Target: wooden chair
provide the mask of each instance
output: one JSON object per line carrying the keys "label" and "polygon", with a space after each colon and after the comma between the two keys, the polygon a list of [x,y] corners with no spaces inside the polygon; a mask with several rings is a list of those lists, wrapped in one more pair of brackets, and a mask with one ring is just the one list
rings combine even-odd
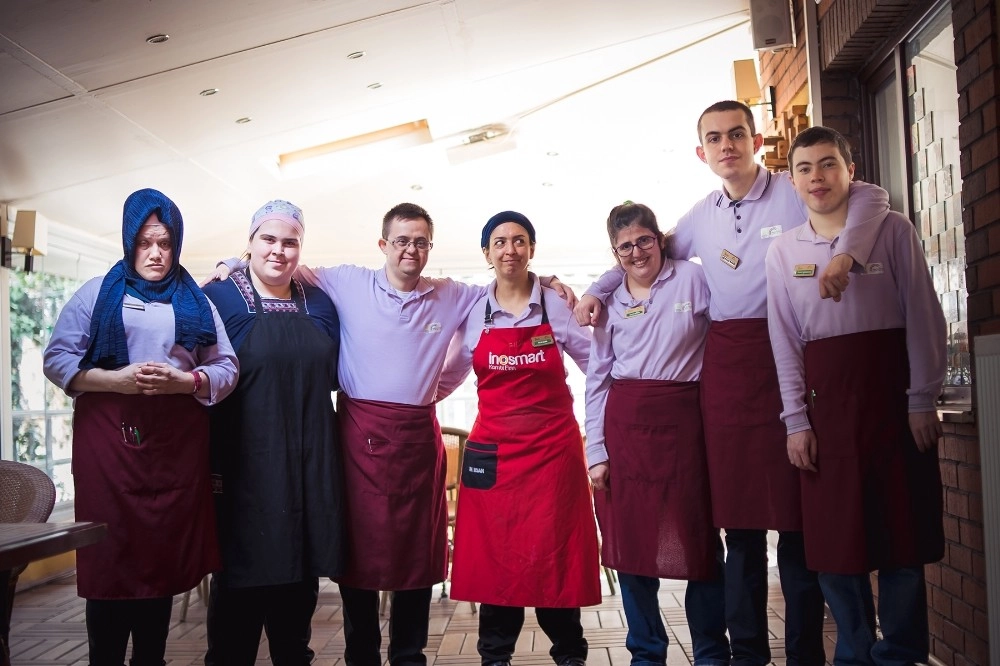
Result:
{"label": "wooden chair", "polygon": [[[12,461],[0,460],[0,523],[46,523],[54,506],[56,495],[55,485],[45,472],[31,465]],[[17,581],[26,566],[22,566],[5,572],[0,572],[0,597],[5,597],[0,604],[0,648],[4,655],[8,655],[10,621]]]}

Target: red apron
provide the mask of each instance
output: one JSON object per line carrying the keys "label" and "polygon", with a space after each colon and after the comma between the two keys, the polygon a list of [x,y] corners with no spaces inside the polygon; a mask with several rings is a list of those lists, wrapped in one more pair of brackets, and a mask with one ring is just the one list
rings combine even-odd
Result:
{"label": "red apron", "polygon": [[844,335],[810,342],[806,345],[804,359],[809,415],[817,440],[817,472],[800,472],[807,566],[814,571],[842,574],[858,574],[881,568],[913,567],[939,560],[944,555],[942,489],[937,449],[921,454],[916,447],[908,423],[909,367],[904,329],[892,329]]}
{"label": "red apron", "polygon": [[345,473],[347,562],[344,574],[335,580],[348,586],[372,590],[404,590],[430,587],[446,578],[447,550],[446,457],[433,405],[417,406],[349,398],[341,391],[338,400]]}
{"label": "red apron", "polygon": [[603,564],[622,572],[656,578],[710,580],[715,578],[715,548],[717,531],[712,524],[709,485],[700,411],[698,383],[648,380],[613,380],[608,397],[605,418],[605,435],[612,481],[607,492],[595,492],[594,501],[601,529]]}
{"label": "red apron", "polygon": [[701,403],[704,422],[714,524],[721,528],[796,531],[802,529],[798,470],[789,463],[786,450],[786,429],[780,418],[782,403],[766,319],[739,319],[711,323],[707,338],[701,380]]}
{"label": "red apron", "polygon": [[572,410],[572,397],[565,381],[565,368],[550,325],[545,321],[538,327],[485,329],[473,354],[473,367],[478,378],[479,413],[464,451],[456,520],[454,561],[452,568],[452,596],[457,599],[507,606],[559,608],[595,605],[601,602],[597,537],[581,434]]}
{"label": "red apron", "polygon": [[209,472],[209,426],[207,410],[190,395],[145,396],[96,392],[83,394],[76,399],[73,423],[73,470],[76,493],[75,504],[76,520],[108,523],[107,539],[77,551],[78,595],[90,599],[135,599],[171,596],[192,589],[208,573],[220,568]]}

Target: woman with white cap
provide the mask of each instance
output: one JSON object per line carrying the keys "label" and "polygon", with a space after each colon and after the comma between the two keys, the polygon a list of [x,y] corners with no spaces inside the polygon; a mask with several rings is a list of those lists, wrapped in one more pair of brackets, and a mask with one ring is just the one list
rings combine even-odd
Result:
{"label": "woman with white cap", "polygon": [[183,238],[183,219],[175,203],[158,190],[144,189],[132,193],[124,203],[122,230],[124,257],[105,274],[84,284],[62,310],[44,354],[44,375],[74,398],[73,437],[73,467],[76,519],[108,524],[107,539],[77,551],[77,593],[85,599],[90,665],[123,665],[131,636],[133,666],[163,665],[173,596],[189,590],[220,565],[209,479],[209,418],[205,406],[217,403],[232,391],[237,377],[237,361],[217,312],[179,261]]}
{"label": "woman with white cap", "polygon": [[212,412],[212,462],[223,570],[213,576],[209,603],[207,664],[252,665],[256,659],[262,630],[266,630],[271,660],[277,666],[309,664],[314,654],[309,647],[311,617],[318,601],[318,578],[339,576],[343,567],[342,466],[332,394],[338,387],[339,320],[333,302],[322,291],[292,278],[298,264],[304,231],[302,210],[287,201],[269,201],[254,214],[249,230],[248,265],[223,281],[205,285],[205,292],[219,310],[242,367],[240,380],[231,398]]}
{"label": "woman with white cap", "polygon": [[580,607],[598,604],[601,598],[597,538],[580,428],[574,416],[562,353],[564,349],[585,372],[590,350],[589,331],[578,326],[554,290],[541,286],[537,277],[527,270],[535,248],[535,228],[524,214],[506,210],[490,218],[481,232],[481,246],[488,264],[495,270],[496,279],[473,309],[453,342],[439,387],[439,398],[453,391],[472,368],[477,376],[479,413],[466,445],[461,473],[452,572],[452,597],[480,602],[478,650],[483,664],[509,664],[527,606],[535,607],[538,623],[551,641],[550,657],[560,666],[578,666],[586,661],[588,649],[581,624]]}

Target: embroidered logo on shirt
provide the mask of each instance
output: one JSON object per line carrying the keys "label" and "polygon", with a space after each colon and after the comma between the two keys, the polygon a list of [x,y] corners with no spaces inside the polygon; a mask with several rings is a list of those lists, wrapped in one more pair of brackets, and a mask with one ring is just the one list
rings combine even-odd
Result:
{"label": "embroidered logo on shirt", "polygon": [[776,237],[781,235],[783,230],[781,225],[773,225],[775,226],[765,227],[761,229],[760,234],[761,239],[766,239]]}
{"label": "embroidered logo on shirt", "polygon": [[727,250],[723,250],[720,258],[722,262],[731,268],[735,270],[738,266],[740,262],[740,258]]}
{"label": "embroidered logo on shirt", "polygon": [[692,312],[693,308],[692,302],[686,301],[682,302],[675,303],[674,308],[674,312]]}
{"label": "embroidered logo on shirt", "polygon": [[793,277],[814,277],[816,270],[816,264],[796,264],[794,268]]}
{"label": "embroidered logo on shirt", "polygon": [[430,333],[437,333],[441,332],[442,328],[442,324],[439,322],[433,322],[425,325],[425,332]]}
{"label": "embroidered logo on shirt", "polygon": [[879,275],[884,274],[884,265],[880,262],[875,262],[877,263],[866,264],[864,274],[869,275]]}

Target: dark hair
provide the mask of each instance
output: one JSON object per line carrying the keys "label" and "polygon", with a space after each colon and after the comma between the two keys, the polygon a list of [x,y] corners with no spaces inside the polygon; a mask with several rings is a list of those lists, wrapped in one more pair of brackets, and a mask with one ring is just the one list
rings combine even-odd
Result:
{"label": "dark hair", "polygon": [[756,135],[755,123],[751,109],[747,105],[735,100],[724,100],[715,103],[705,109],[699,117],[697,124],[697,129],[699,144],[702,142],[702,123],[704,116],[710,113],[732,111],[741,111],[744,113],[748,126],[751,135]]}
{"label": "dark hair", "polygon": [[388,235],[391,224],[394,220],[414,220],[423,219],[427,224],[431,237],[433,237],[433,222],[430,216],[424,208],[418,205],[411,203],[400,203],[390,209],[383,218],[382,229],[382,238],[388,240]]}
{"label": "dark hair", "polygon": [[796,149],[810,147],[822,143],[833,144],[844,159],[846,166],[853,163],[850,144],[841,133],[831,128],[823,126],[816,126],[804,130],[798,134],[789,147],[787,159],[789,170],[794,169],[793,155]]}
{"label": "dark hair", "polygon": [[[607,222],[607,232],[614,252],[616,239],[618,232],[634,224],[653,232],[658,243],[663,243],[664,235],[659,228],[655,215],[649,207],[644,205],[627,201],[622,204],[614,207],[609,214]],[[669,257],[669,245],[665,243],[661,254],[664,259]]]}

